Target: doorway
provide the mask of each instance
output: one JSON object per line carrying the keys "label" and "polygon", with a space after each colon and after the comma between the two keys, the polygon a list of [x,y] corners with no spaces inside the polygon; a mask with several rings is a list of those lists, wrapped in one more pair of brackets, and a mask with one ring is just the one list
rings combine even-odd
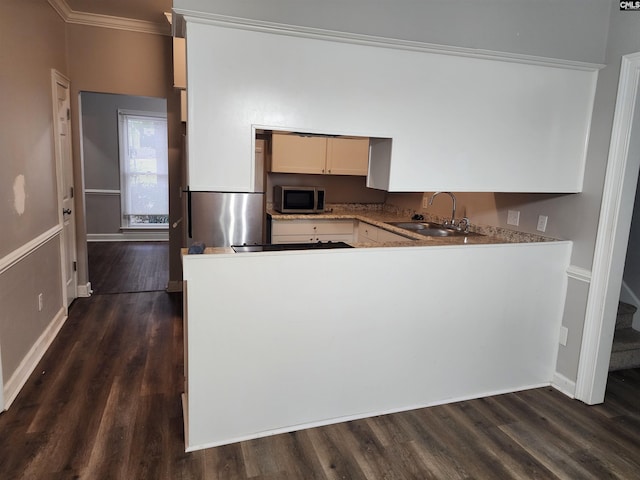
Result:
{"label": "doorway", "polygon": [[[167,105],[166,99],[94,92],[80,92],[80,142],[82,155],[88,260],[88,278],[94,292],[99,293],[95,286],[106,292],[158,290],[158,281],[163,283],[160,289],[165,289],[168,281],[169,260],[168,255],[168,205],[152,210],[150,215],[136,215],[136,222],[131,222],[132,214],[142,213],[136,210],[130,212],[124,206],[135,204],[136,208],[145,202],[131,202],[131,193],[149,192],[158,182],[164,190],[164,199],[168,198],[167,163],[160,167],[151,161],[159,143],[166,160],[167,138],[166,123]],[[130,118],[144,116],[157,120],[132,129],[131,137],[123,142],[123,117]],[[122,167],[123,152],[136,168],[143,164],[145,171],[131,171]],[[152,129],[165,128],[159,137],[144,138]],[[152,274],[156,281],[152,285],[142,277]],[[129,184],[133,181],[137,183],[133,188]],[[153,200],[158,197],[154,189]],[[118,280],[124,283],[117,287]],[[158,218],[166,220],[159,223]],[[123,144],[127,147],[122,151]]]}
{"label": "doorway", "polygon": [[70,80],[55,70],[52,70],[52,88],[56,167],[58,191],[58,203],[60,223],[62,227],[61,240],[61,249],[63,304],[66,310],[78,295],[77,257],[74,195],[73,164],[71,144],[70,105]]}
{"label": "doorway", "polygon": [[603,403],[614,334],[616,312],[619,300],[635,195],[640,167],[640,53],[623,56],[610,147],[592,270],[593,274],[589,290],[576,387],[576,397],[588,404]]}

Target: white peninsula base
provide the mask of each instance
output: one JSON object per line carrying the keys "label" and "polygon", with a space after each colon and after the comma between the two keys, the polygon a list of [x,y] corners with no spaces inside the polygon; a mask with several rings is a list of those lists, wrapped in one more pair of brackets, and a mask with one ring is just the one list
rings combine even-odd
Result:
{"label": "white peninsula base", "polygon": [[383,248],[203,255],[184,256],[186,377],[185,412],[186,450],[191,451],[287,431],[455,401],[549,385],[554,375],[571,248],[571,242]]}

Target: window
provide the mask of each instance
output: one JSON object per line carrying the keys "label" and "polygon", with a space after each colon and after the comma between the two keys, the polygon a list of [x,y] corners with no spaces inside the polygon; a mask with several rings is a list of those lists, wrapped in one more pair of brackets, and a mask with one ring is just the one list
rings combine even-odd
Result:
{"label": "window", "polygon": [[119,117],[121,185],[122,227],[129,228],[168,227],[168,155],[166,115],[146,112],[132,112],[119,110]]}

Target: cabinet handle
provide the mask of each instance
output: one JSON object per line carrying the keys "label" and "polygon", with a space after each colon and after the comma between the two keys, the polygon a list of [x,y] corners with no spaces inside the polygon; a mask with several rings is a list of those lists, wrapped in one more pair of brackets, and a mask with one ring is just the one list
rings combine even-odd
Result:
{"label": "cabinet handle", "polygon": [[329,175],[331,172],[331,170],[328,170]]}
{"label": "cabinet handle", "polygon": [[323,169],[320,171],[323,173],[325,173],[325,170]]}

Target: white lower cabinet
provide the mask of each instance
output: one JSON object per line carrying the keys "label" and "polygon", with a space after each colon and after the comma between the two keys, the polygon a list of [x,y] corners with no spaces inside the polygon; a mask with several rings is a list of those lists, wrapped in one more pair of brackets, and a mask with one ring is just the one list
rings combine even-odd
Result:
{"label": "white lower cabinet", "polygon": [[347,242],[353,242],[354,238],[354,220],[349,219],[343,220],[324,220],[326,219],[308,220],[305,219],[301,220],[272,220],[272,234],[271,243],[275,244],[290,243],[294,243],[325,242],[329,241],[336,242],[340,241]]}
{"label": "white lower cabinet", "polygon": [[340,241],[347,242],[379,243],[394,242],[412,242],[413,239],[395,233],[362,221],[348,219],[342,220],[316,219],[304,219],[300,220],[272,220],[272,227],[271,244],[294,243],[325,242],[329,241],[336,242]]}
{"label": "white lower cabinet", "polygon": [[358,222],[357,235],[357,241],[365,243],[374,243],[397,242],[401,241],[410,242],[413,240],[403,236],[375,226],[365,222]]}

